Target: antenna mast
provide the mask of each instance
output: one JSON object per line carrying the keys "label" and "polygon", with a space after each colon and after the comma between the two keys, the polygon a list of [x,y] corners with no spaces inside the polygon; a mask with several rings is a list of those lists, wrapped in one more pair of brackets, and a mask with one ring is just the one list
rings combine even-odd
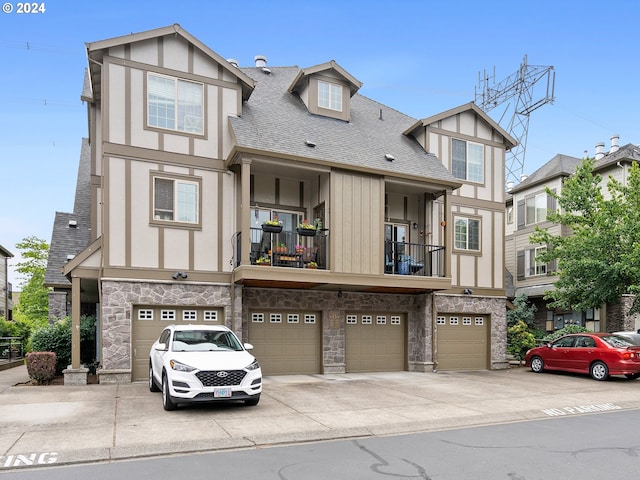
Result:
{"label": "antenna mast", "polygon": [[[495,85],[495,66],[492,77],[488,76],[485,69],[483,77],[479,77],[479,81],[475,91],[475,102],[481,109],[487,113],[500,105],[508,102],[498,122],[501,126],[506,114],[511,111],[511,117],[505,129],[519,144],[508,152],[505,161],[505,182],[511,181],[518,183],[524,171],[524,164],[530,114],[541,106],[554,101],[555,73],[553,66],[540,66],[528,65],[526,54],[518,71],[512,74],[499,83]],[[546,79],[546,91],[544,95],[534,98],[534,84]]]}

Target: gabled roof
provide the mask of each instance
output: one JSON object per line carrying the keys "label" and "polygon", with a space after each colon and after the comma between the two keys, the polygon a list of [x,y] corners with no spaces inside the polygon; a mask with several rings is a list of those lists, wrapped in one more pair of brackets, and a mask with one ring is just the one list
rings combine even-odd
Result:
{"label": "gabled roof", "polygon": [[1,245],[0,246],[0,254],[1,254],[5,257],[6,257],[10,258],[14,256],[10,251],[6,249]]}
{"label": "gabled roof", "polygon": [[582,159],[560,154],[558,154],[516,186],[510,190],[511,194],[518,192],[537,185],[546,183],[550,180],[559,177],[567,177],[574,174],[578,165],[581,163]]}
{"label": "gabled roof", "polygon": [[473,111],[495,130],[503,137],[506,150],[509,150],[517,145],[517,141],[486,113],[473,102],[470,102],[430,117],[420,120],[414,124],[403,133],[406,135],[410,135],[418,128],[427,126],[453,116],[469,111]]}
{"label": "gabled roof", "polygon": [[611,153],[607,153],[604,157],[595,161],[594,166],[595,171],[615,163],[625,161],[635,161],[640,162],[640,147],[632,144],[626,144],[615,151]]}
{"label": "gabled roof", "polygon": [[[436,156],[425,152],[414,138],[401,134],[414,123],[415,119],[359,94],[355,94],[350,101],[350,120],[346,122],[342,120],[311,114],[299,96],[290,92],[290,87],[300,75],[301,69],[297,67],[269,67],[271,74],[266,74],[257,68],[243,68],[244,72],[256,80],[256,87],[252,96],[243,106],[242,116],[229,118],[236,145],[227,160],[232,162],[236,152],[241,151],[307,161],[322,165],[336,166],[422,181],[431,181],[457,189],[461,184],[442,164]],[[305,144],[306,140],[313,142],[316,146],[311,148]],[[395,159],[391,162],[384,157],[389,153]]]}
{"label": "gabled roof", "polygon": [[91,89],[92,93],[91,98],[96,98],[99,94],[99,69],[95,68],[96,64],[101,65],[104,51],[110,48],[156,38],[162,37],[168,35],[175,35],[180,36],[206,54],[230,73],[238,78],[242,86],[243,100],[248,100],[254,87],[253,81],[225,59],[212,50],[206,45],[190,34],[178,24],[174,25],[118,37],[114,38],[85,44],[91,73],[90,79],[92,87]]}
{"label": "gabled roof", "polygon": [[335,72],[350,84],[350,96],[352,97],[361,88],[362,83],[337,64],[333,59],[332,61],[328,62],[300,70],[296,76],[288,89],[289,93],[295,93],[301,86],[305,84],[307,79],[312,75],[328,71]]}
{"label": "gabled roof", "polygon": [[76,192],[73,213],[56,212],[54,222],[48,257],[47,268],[45,274],[45,286],[61,287],[71,285],[62,272],[63,267],[69,259],[69,256],[74,256],[83,250],[90,242],[91,237],[90,198],[91,189],[90,180],[90,146],[87,139],[83,139],[81,149],[76,186]]}

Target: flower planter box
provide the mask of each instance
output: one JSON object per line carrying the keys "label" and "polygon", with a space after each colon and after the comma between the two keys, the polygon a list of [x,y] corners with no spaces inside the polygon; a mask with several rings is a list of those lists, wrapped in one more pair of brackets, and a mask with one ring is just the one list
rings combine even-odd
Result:
{"label": "flower planter box", "polygon": [[316,234],[316,229],[297,228],[297,233],[301,236],[315,236]]}
{"label": "flower planter box", "polygon": [[281,233],[282,229],[283,229],[282,225],[273,225],[263,224],[261,229],[265,232],[272,233]]}

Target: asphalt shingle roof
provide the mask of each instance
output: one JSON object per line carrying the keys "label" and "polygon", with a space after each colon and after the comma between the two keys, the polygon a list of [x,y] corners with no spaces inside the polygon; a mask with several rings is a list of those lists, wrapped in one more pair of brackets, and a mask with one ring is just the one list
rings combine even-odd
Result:
{"label": "asphalt shingle roof", "polygon": [[[310,158],[340,166],[380,170],[381,174],[392,173],[417,177],[421,179],[459,183],[434,155],[425,152],[415,140],[401,133],[415,124],[417,120],[359,94],[351,97],[350,122],[312,114],[307,109],[300,97],[287,91],[300,69],[296,67],[269,67],[271,74],[266,74],[257,68],[244,68],[240,70],[256,81],[256,87],[248,101],[243,106],[242,117],[230,117],[231,127],[239,147],[254,149],[282,155]],[[308,140],[316,144],[316,148],[310,148],[304,143]],[[387,161],[385,154],[391,154],[395,161]]]}
{"label": "asphalt shingle roof", "polygon": [[569,176],[574,174],[577,167],[583,159],[560,154],[558,154],[550,160],[512,189],[510,190],[510,194],[538,184],[544,183],[549,180],[561,176]]}
{"label": "asphalt shingle roof", "polygon": [[[62,269],[68,260],[67,255],[76,255],[89,245],[91,240],[90,205],[90,146],[87,139],[83,139],[81,149],[76,186],[74,213],[56,212],[54,222],[45,277],[45,285],[52,286],[70,286],[70,283],[62,273]],[[73,227],[68,223],[75,220],[77,226]]]}

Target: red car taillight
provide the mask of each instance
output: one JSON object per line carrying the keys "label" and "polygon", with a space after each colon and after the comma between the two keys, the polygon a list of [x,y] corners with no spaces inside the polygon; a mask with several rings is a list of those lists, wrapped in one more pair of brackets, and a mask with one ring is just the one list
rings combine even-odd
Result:
{"label": "red car taillight", "polygon": [[635,359],[638,358],[635,352],[625,351],[621,353],[621,355],[622,359],[627,360]]}

